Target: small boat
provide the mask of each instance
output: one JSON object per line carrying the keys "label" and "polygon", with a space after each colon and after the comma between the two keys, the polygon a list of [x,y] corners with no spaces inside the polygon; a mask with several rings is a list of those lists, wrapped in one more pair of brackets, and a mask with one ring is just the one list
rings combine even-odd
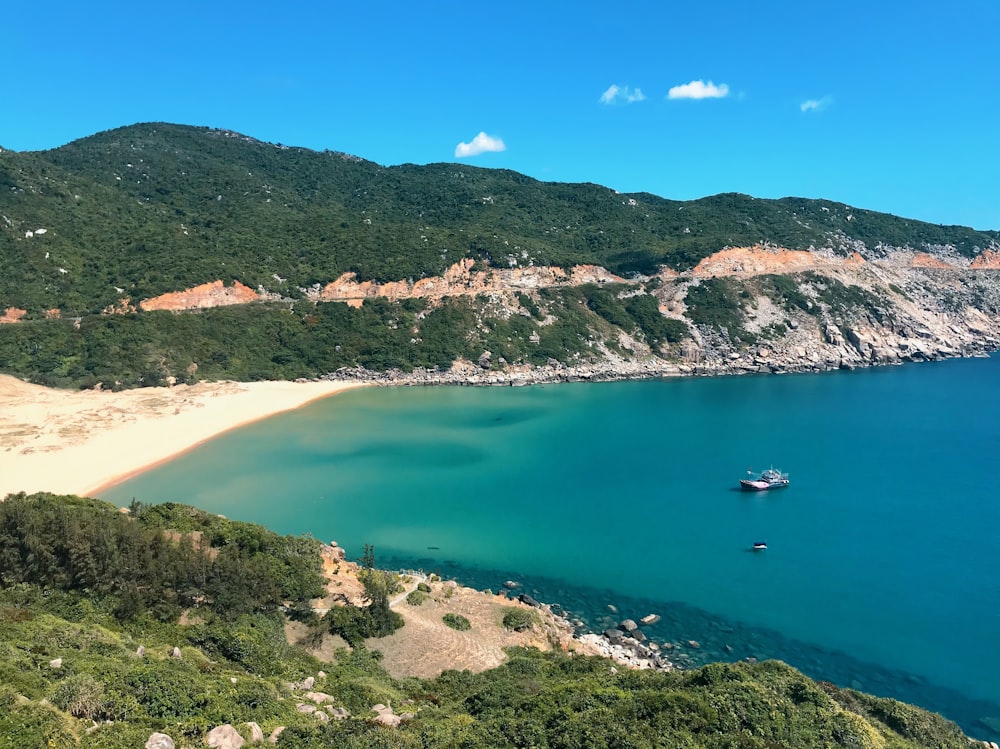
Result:
{"label": "small boat", "polygon": [[741,488],[746,491],[760,491],[777,488],[783,488],[789,485],[788,475],[772,467],[763,471],[758,478],[754,478],[752,470],[748,470],[746,479],[741,479],[740,484]]}
{"label": "small boat", "polygon": [[767,546],[766,542],[759,541],[753,543],[751,547],[753,551],[757,551],[766,550]]}

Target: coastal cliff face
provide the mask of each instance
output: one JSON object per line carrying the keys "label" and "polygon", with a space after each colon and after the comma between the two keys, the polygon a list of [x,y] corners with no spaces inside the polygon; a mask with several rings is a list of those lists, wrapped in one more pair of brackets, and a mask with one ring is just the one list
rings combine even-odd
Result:
{"label": "coastal cliff face", "polygon": [[743,327],[755,341],[745,346],[697,325],[692,328],[695,345],[688,348],[701,370],[734,371],[793,371],[829,369],[925,360],[981,353],[1000,347],[1000,321],[996,315],[1000,301],[1000,277],[990,270],[996,259],[984,253],[971,262],[959,257],[942,257],[895,248],[866,256],[856,251],[844,259],[827,252],[792,252],[780,249],[746,248],[723,251],[701,262],[692,275],[692,280],[666,285],[658,292],[668,309],[683,313],[683,297],[700,276],[747,276],[786,275],[795,282],[798,298],[794,304],[763,287],[753,294],[753,283],[744,285]]}
{"label": "coastal cliff face", "polygon": [[[804,251],[770,246],[729,247],[701,260],[689,274],[663,268],[654,276],[620,277],[599,266],[496,268],[479,269],[469,257],[453,265],[441,276],[386,282],[360,281],[350,272],[326,284],[301,290],[312,303],[340,302],[359,308],[366,299],[425,299],[434,303],[450,296],[488,299],[493,316],[526,315],[522,302],[526,296],[544,308],[543,290],[594,285],[612,289],[620,299],[648,293],[656,298],[661,315],[684,324],[689,338],[678,344],[651,347],[635,332],[594,332],[593,355],[584,361],[537,366],[494,359],[487,350],[477,363],[458,361],[447,371],[383,374],[356,371],[355,376],[382,381],[435,381],[499,384],[566,379],[607,379],[678,374],[726,374],[829,370],[980,354],[1000,348],[1000,252],[990,248],[971,260],[945,250],[933,254],[901,248],[856,248],[846,255],[827,249]],[[230,288],[219,281],[140,302],[140,309],[181,311],[257,302],[277,297],[263,289],[255,291],[237,281]],[[690,308],[692,292],[705,284],[722,282],[738,302],[733,324],[726,327],[702,323]]]}
{"label": "coastal cliff face", "polygon": [[[406,324],[410,346],[418,346],[425,334],[466,339],[474,343],[432,370],[419,368],[402,374],[383,367],[361,368],[353,360],[314,372],[319,377],[336,367],[338,376],[381,382],[496,384],[667,376],[820,371],[985,354],[1000,347],[1000,248],[991,246],[970,259],[947,247],[929,247],[922,250],[856,242],[846,246],[794,250],[766,244],[725,248],[706,257],[685,273],[661,266],[654,274],[623,277],[597,265],[490,267],[469,257],[453,264],[439,276],[378,282],[347,273],[327,283],[298,289],[298,296],[285,296],[262,286],[255,290],[237,280],[227,286],[221,279],[135,302],[123,293],[102,311],[101,318],[157,312],[195,313],[216,308],[279,302],[308,318],[318,306],[341,303],[356,308],[378,298],[394,303],[418,299]],[[154,362],[149,371],[163,369],[168,382],[197,372],[200,364],[191,357],[168,368]],[[26,324],[26,311],[11,306],[0,317],[0,323]],[[502,325],[520,339],[511,347],[487,334]],[[451,308],[445,331],[433,318],[439,308]],[[60,318],[59,309],[50,309],[45,318]],[[258,348],[266,352],[269,342],[261,338]],[[391,316],[382,324],[399,327]],[[377,330],[365,330],[363,336],[378,336]],[[563,324],[557,336],[548,333]],[[455,316],[456,302],[464,312]]]}

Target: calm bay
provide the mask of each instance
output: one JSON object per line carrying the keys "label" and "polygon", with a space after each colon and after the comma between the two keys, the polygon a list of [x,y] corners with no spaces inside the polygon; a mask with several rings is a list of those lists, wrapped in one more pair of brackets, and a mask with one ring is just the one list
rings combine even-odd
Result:
{"label": "calm bay", "polygon": [[[657,612],[663,620],[646,631],[654,641],[675,644],[671,657],[682,664],[750,657],[783,659],[811,676],[920,704],[954,719],[974,737],[1000,739],[1000,512],[993,470],[1000,464],[1000,356],[819,375],[759,376],[498,388],[369,388],[348,392],[227,434],[102,494],[109,502],[183,502],[285,533],[304,533],[341,543],[355,559],[370,542],[380,566],[436,570],[476,587],[497,589],[509,578],[539,599],[558,603],[591,630]],[[759,493],[740,493],[737,480],[772,465],[790,473],[790,488]],[[757,540],[767,540],[767,552],[748,551]]]}

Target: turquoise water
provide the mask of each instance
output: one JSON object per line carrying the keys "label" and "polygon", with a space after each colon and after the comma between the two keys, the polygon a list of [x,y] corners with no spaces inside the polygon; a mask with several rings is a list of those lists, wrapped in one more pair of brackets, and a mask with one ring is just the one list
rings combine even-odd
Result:
{"label": "turquoise water", "polygon": [[[365,542],[374,544],[379,562],[439,569],[469,583],[496,589],[507,578],[517,579],[544,600],[558,602],[592,628],[612,624],[609,603],[623,616],[663,615],[651,634],[662,642],[700,641],[702,647],[676,649],[680,662],[778,656],[814,676],[923,704],[956,720],[974,736],[991,736],[978,719],[1000,715],[1000,519],[994,473],[1000,465],[1000,357],[826,374],[494,388],[373,388],[349,392],[231,433],[102,495],[110,501],[181,501],[278,530],[336,540],[357,558]],[[756,471],[773,465],[790,473],[790,488],[761,494],[740,493],[736,483],[751,465]],[[767,540],[766,553],[747,552],[755,540]]]}

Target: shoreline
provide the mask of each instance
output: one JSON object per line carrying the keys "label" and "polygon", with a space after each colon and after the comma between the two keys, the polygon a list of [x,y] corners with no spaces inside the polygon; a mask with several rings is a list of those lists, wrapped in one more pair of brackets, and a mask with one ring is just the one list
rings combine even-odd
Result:
{"label": "shoreline", "polygon": [[[755,372],[658,371],[645,377],[611,366],[584,365],[575,367],[545,367],[536,382],[474,382],[468,371],[416,372],[394,379],[392,374],[359,371],[357,380],[342,371],[331,376],[343,378],[296,383],[285,381],[249,383],[213,382],[117,392],[53,390],[0,375],[0,501],[10,491],[50,491],[54,493],[93,494],[171,460],[224,433],[356,387],[371,385],[397,386],[418,385],[514,385],[698,376],[730,374],[751,374]],[[632,642],[607,642],[618,647],[618,653],[604,652],[623,665],[636,666],[653,654],[639,651]],[[8,488],[13,467],[23,474],[29,462],[46,486]],[[35,424],[37,435],[14,433],[32,425],[19,417],[28,406],[45,418]],[[659,653],[668,667],[686,668],[675,643]],[[159,457],[138,465],[140,440],[144,438],[158,447]],[[84,448],[101,457],[101,466],[78,463],[89,455]],[[95,478],[98,468],[114,464],[117,469],[86,483],[83,477]],[[53,489],[67,476],[79,478],[70,489]],[[609,640],[607,628],[586,629],[597,639]],[[475,367],[475,377],[492,377],[502,373]],[[79,422],[87,422],[91,437],[73,430],[86,430]],[[196,432],[192,424],[203,423],[204,433]],[[964,358],[987,355],[986,351],[966,354]],[[588,638],[584,642],[593,647],[605,646]],[[559,604],[540,604],[549,609]],[[85,482],[89,488],[79,492]],[[360,379],[365,374],[374,379]]]}
{"label": "shoreline", "polygon": [[765,362],[757,358],[716,358],[690,364],[653,357],[638,359],[611,358],[583,364],[508,365],[501,369],[486,369],[469,362],[458,361],[448,370],[416,368],[409,372],[396,369],[374,371],[361,368],[344,368],[324,376],[337,381],[356,382],[383,387],[410,386],[521,387],[525,386],[569,383],[635,381],[697,377],[734,377],[760,375],[814,374],[946,361],[954,359],[989,358],[1000,351],[992,340],[960,350],[925,352],[920,355],[883,360],[847,359],[831,359],[807,361],[774,357]]}
{"label": "shoreline", "polygon": [[353,388],[369,386],[433,386],[510,387],[581,382],[599,382],[772,374],[815,373],[963,358],[988,357],[997,350],[990,340],[962,348],[939,350],[892,361],[829,359],[817,361],[773,358],[766,363],[721,357],[686,364],[653,357],[642,359],[611,358],[584,364],[509,365],[495,369],[457,360],[449,370],[375,371],[349,367],[308,381],[209,382],[118,391],[62,390],[27,383],[9,375],[0,375],[0,502],[8,493],[44,491],[92,496],[170,461],[227,432]]}
{"label": "shoreline", "polygon": [[225,433],[353,388],[366,386],[364,382],[327,380],[303,382],[275,381],[244,383],[226,381],[120,391],[67,391],[36,386],[5,375],[0,377],[0,499],[11,493],[40,491],[91,496],[169,461]]}

